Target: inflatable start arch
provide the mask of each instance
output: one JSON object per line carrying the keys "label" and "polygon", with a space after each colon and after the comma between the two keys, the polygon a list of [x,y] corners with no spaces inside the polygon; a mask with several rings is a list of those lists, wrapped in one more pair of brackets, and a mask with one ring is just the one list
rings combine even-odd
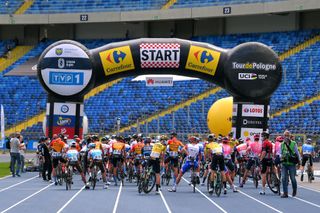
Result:
{"label": "inflatable start arch", "polygon": [[233,108],[233,130],[239,138],[245,128],[253,134],[257,131],[267,130],[268,126],[269,98],[280,84],[282,76],[282,68],[276,53],[264,44],[253,42],[241,44],[231,49],[223,49],[209,44],[179,39],[137,39],[128,41],[112,43],[95,49],[89,50],[78,42],[67,40],[58,41],[47,48],[42,54],[38,63],[38,74],[40,82],[48,93],[47,116],[47,136],[58,133],[68,134],[72,138],[74,134],[82,135],[83,104],[84,95],[95,87],[118,78],[148,74],[170,74],[201,78],[214,83],[225,89],[234,97]]}

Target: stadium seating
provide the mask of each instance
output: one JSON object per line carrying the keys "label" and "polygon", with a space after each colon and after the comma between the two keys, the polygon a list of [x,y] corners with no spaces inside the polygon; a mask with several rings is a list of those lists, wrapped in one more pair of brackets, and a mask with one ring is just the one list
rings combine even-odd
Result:
{"label": "stadium seating", "polygon": [[[213,87],[213,84],[200,80],[175,82],[173,87],[146,87],[145,82],[133,81],[131,77],[125,79],[85,101],[85,111],[89,119],[89,126],[90,132],[107,132],[114,131],[117,116],[121,118],[121,127],[134,122],[138,119],[142,119],[199,94]],[[320,43],[316,43],[283,61],[285,72],[282,83],[271,99],[271,113],[318,94],[320,77],[318,68],[320,55],[319,48]],[[2,86],[0,94],[0,102],[18,105],[7,110],[9,114],[7,121],[11,124],[19,122],[25,119],[26,111],[18,106],[19,102],[23,102],[30,111],[29,116],[34,115],[45,109],[45,93],[35,78],[25,77],[4,77],[0,76],[0,82]],[[193,40],[211,43],[226,48],[230,48],[247,41],[258,41],[270,46],[277,52],[281,53],[308,39],[317,32],[309,30],[310,31],[281,32],[257,34],[245,34],[221,36],[206,36],[193,38]],[[182,133],[193,132],[207,132],[206,119],[206,113],[214,101],[223,97],[229,96],[224,90],[193,104],[189,107],[189,117],[187,107],[180,109],[174,113],[174,122],[171,114],[159,118],[160,125],[160,132],[168,132],[173,128]],[[278,124],[285,115],[294,120],[292,116],[298,116],[297,120],[301,121],[303,114],[293,111],[270,121],[270,127],[272,131],[281,132],[286,127],[290,128],[290,122]],[[41,43],[13,66],[17,66],[29,57],[39,54],[51,42]],[[111,42],[104,40],[81,41],[89,48],[93,48]],[[303,131],[315,124],[315,120],[307,119],[305,126],[298,126],[293,132]],[[158,132],[158,121],[155,120],[148,124],[148,132]],[[39,123],[25,132],[41,132],[42,125]],[[314,104],[310,104],[311,113],[314,117]],[[145,132],[146,125],[139,128]],[[4,72],[11,71],[12,66]],[[17,112],[22,115],[13,116]],[[130,134],[137,130],[131,129]],[[38,107],[33,107],[36,101]],[[27,93],[32,96],[23,95]],[[30,92],[32,87],[34,92]]]}
{"label": "stadium seating", "polygon": [[282,0],[178,0],[173,6],[172,8],[178,8],[197,7],[216,6],[226,5],[239,4],[258,3],[263,3],[277,1],[284,1]]}
{"label": "stadium seating", "polygon": [[23,2],[23,0],[0,0],[0,14],[12,14],[20,7]]}
{"label": "stadium seating", "polygon": [[7,50],[8,45],[11,49],[15,47],[15,42],[14,42],[11,40],[6,40],[4,41],[0,41],[0,57],[4,56],[4,55],[7,51]]}
{"label": "stadium seating", "polygon": [[92,12],[113,11],[124,11],[161,9],[162,5],[166,4],[166,0],[52,0],[50,1],[36,0],[32,6],[25,12],[28,14],[38,14],[65,13],[88,12]]}

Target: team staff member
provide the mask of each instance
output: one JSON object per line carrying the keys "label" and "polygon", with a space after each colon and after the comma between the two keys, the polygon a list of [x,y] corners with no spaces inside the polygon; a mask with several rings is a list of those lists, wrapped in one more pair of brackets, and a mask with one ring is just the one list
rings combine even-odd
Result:
{"label": "team staff member", "polygon": [[163,159],[163,156],[166,150],[166,142],[165,140],[161,140],[161,142],[158,142],[153,145],[152,150],[150,156],[149,165],[152,166],[153,170],[156,174],[156,194],[159,194],[160,186],[160,160]]}
{"label": "team staff member", "polygon": [[260,160],[262,167],[261,173],[262,181],[262,190],[260,193],[261,195],[265,195],[266,176],[267,168],[268,167],[270,168],[268,169],[273,169],[272,166],[272,160],[273,155],[272,154],[273,150],[273,146],[270,140],[269,139],[269,133],[265,132],[261,132],[263,133],[261,134],[263,143],[262,144],[262,150],[260,158]]}
{"label": "team staff member", "polygon": [[52,164],[51,157],[48,145],[49,141],[49,138],[45,137],[41,137],[39,143],[40,141],[39,147],[40,157],[42,160],[43,164],[42,173],[42,177],[44,181],[48,181],[47,180],[51,182]]}
{"label": "team staff member", "polygon": [[282,176],[283,193],[280,198],[288,198],[288,174],[289,172],[291,183],[292,183],[293,191],[292,196],[296,196],[297,190],[297,182],[295,177],[296,173],[296,163],[293,158],[294,154],[295,154],[298,159],[299,163],[300,162],[300,158],[297,145],[295,141],[291,140],[291,135],[290,133],[287,129],[284,133],[284,141],[281,145],[282,166],[281,174]]}

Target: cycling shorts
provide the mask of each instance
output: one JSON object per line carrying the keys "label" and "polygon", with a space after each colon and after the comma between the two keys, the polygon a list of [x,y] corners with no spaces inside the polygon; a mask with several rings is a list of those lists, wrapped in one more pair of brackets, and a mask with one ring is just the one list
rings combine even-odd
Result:
{"label": "cycling shorts", "polygon": [[168,157],[167,159],[166,157],[165,163],[171,163],[169,164],[175,168],[179,167],[178,166],[178,158],[176,157]]}
{"label": "cycling shorts", "polygon": [[91,170],[93,168],[94,164],[99,167],[99,168],[102,174],[103,173],[106,171],[104,165],[103,161],[101,160],[99,161],[91,161],[90,166],[89,166]]}
{"label": "cycling shorts", "polygon": [[199,161],[193,160],[195,161],[191,161],[187,160],[182,167],[181,170],[183,174],[189,170],[193,165],[194,169],[197,169],[199,167],[198,162]]}
{"label": "cycling shorts", "polygon": [[122,165],[123,161],[123,158],[113,157],[111,158],[111,162],[113,166],[113,167],[117,167],[118,162],[120,162]]}
{"label": "cycling shorts", "polygon": [[313,163],[312,156],[308,154],[304,154],[302,160],[302,166],[304,167],[307,161],[309,160],[310,166],[313,166]]}
{"label": "cycling shorts", "polygon": [[250,158],[247,163],[246,168],[248,170],[250,170],[253,165],[254,165],[257,160],[258,162],[258,159],[256,158]]}
{"label": "cycling shorts", "polygon": [[226,160],[225,161],[225,165],[228,169],[228,170],[232,172],[236,169],[235,168],[233,161],[230,159]]}
{"label": "cycling shorts", "polygon": [[59,161],[62,163],[66,163],[67,162],[64,158],[60,157],[58,158],[56,158],[52,159],[53,168],[57,168],[57,167],[59,163]]}
{"label": "cycling shorts", "polygon": [[219,166],[220,171],[224,171],[225,166],[224,157],[221,153],[221,155],[217,155],[215,153],[212,157],[211,166],[211,170],[216,171],[217,171],[217,166]]}
{"label": "cycling shorts", "polygon": [[271,169],[272,163],[272,159],[268,159],[264,158],[261,162],[261,172],[262,174],[266,173],[267,169],[267,167],[270,167]]}
{"label": "cycling shorts", "polygon": [[160,161],[157,157],[156,159],[151,159],[148,161],[148,165],[151,166],[152,166],[153,171],[157,174],[161,173],[160,172]]}

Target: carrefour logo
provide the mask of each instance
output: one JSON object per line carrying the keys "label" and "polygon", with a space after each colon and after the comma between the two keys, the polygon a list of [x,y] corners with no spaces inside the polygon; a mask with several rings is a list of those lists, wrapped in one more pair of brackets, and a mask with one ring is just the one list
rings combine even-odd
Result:
{"label": "carrefour logo", "polygon": [[102,65],[103,65],[104,71],[106,76],[125,71],[130,70],[134,70],[135,68],[130,47],[131,46],[121,46],[123,47],[119,47],[104,51],[99,53]]}
{"label": "carrefour logo", "polygon": [[[121,51],[116,51],[117,50],[113,51],[114,52],[108,54],[107,59],[110,63],[117,63],[117,64],[124,60],[126,56],[126,54],[125,53]],[[112,61],[114,60],[114,62]],[[113,60],[112,59],[113,57]],[[121,61],[120,60],[121,58]]]}
{"label": "carrefour logo", "polygon": [[207,51],[200,51],[200,50],[196,52],[195,51],[194,55],[198,61],[202,62],[200,63],[204,63],[206,64],[214,60],[213,56]]}
{"label": "carrefour logo", "polygon": [[214,76],[217,68],[221,53],[211,49],[191,45],[190,48],[186,65],[186,69],[188,69],[208,74]]}

